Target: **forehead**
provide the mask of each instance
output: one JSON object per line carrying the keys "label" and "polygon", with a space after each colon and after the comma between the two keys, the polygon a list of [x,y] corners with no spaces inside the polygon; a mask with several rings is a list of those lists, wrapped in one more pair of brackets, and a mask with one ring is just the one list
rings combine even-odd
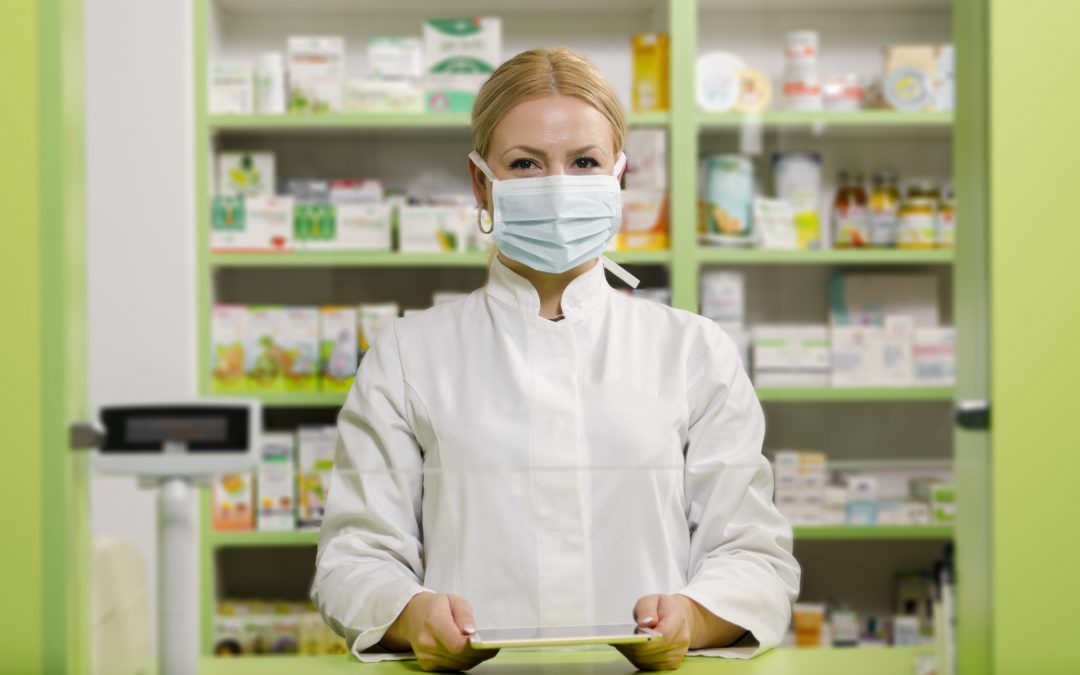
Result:
{"label": "forehead", "polygon": [[493,131],[492,150],[498,152],[516,145],[547,148],[551,150],[577,148],[593,144],[604,148],[614,148],[614,132],[611,124],[603,114],[589,103],[576,97],[553,95],[522,102],[513,107],[499,122]]}

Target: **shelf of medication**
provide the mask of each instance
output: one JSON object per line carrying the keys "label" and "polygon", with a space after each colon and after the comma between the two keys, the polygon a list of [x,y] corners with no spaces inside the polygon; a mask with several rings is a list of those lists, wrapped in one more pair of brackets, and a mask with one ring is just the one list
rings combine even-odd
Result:
{"label": "shelf of medication", "polygon": [[[352,130],[375,129],[446,129],[469,130],[471,116],[467,113],[345,112],[340,113],[284,114],[215,114],[206,116],[206,125],[213,132],[253,131],[266,132],[287,132],[299,130]],[[670,124],[670,114],[665,112],[635,113],[627,112],[627,121],[631,127],[663,127]]]}
{"label": "shelf of medication", "polygon": [[759,400],[763,402],[824,402],[847,403],[870,402],[942,402],[953,401],[955,390],[951,387],[846,387],[793,388],[761,388],[756,391]]}
{"label": "shelf of medication", "polygon": [[917,525],[913,526],[897,525],[877,525],[873,526],[799,526],[794,528],[794,537],[799,540],[843,541],[854,540],[947,540],[953,538],[953,527],[949,525]]}
{"label": "shelf of medication", "polygon": [[[875,526],[802,526],[794,528],[794,537],[799,540],[843,541],[852,540],[947,540],[953,538],[953,527],[948,525],[926,526],[899,526],[879,525]],[[228,532],[215,531],[211,529],[208,533],[207,544],[213,548],[238,547],[293,547],[314,546],[318,544],[319,534],[318,530],[306,530],[283,532],[248,531]]]}
{"label": "shelf of medication", "polygon": [[950,111],[922,111],[910,112],[887,110],[827,111],[769,111],[757,114],[750,114],[734,112],[722,113],[699,112],[696,119],[700,129],[727,129],[756,125],[766,128],[805,128],[813,130],[835,127],[875,127],[883,129],[926,128],[951,129],[955,115]]}
{"label": "shelf of medication", "polygon": [[951,265],[956,257],[953,249],[908,250],[882,248],[878,249],[769,250],[765,249],[716,248],[698,247],[694,254],[701,264],[737,264],[742,265],[765,264],[880,265]]}
{"label": "shelf of medication", "polygon": [[[257,268],[278,267],[486,267],[490,259],[489,252],[439,253],[416,253],[392,251],[300,251],[283,253],[272,252],[260,253],[211,253],[208,258],[211,266],[220,268],[253,267]],[[606,256],[621,264],[646,264],[657,265],[671,263],[671,253],[667,250],[655,251],[609,251]]]}

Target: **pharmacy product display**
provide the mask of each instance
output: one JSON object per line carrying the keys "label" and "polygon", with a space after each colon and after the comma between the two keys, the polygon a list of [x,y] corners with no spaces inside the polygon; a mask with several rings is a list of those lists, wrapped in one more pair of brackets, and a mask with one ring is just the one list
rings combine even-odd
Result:
{"label": "pharmacy product display", "polygon": [[798,647],[837,647],[928,646],[933,644],[937,636],[949,635],[956,618],[953,545],[945,544],[940,557],[928,568],[899,571],[894,578],[895,595],[892,606],[861,614],[843,603],[834,601],[824,602],[800,601],[794,605],[791,628],[783,644]]}
{"label": "pharmacy product display", "polygon": [[955,517],[955,489],[949,472],[927,475],[926,471],[915,469],[875,474],[867,470],[851,471],[830,470],[825,452],[781,450],[773,454],[773,465],[776,484],[774,499],[777,506],[793,526],[924,526],[953,524]]}
{"label": "pharmacy product display", "polygon": [[210,70],[210,114],[294,114],[356,112],[416,113],[429,112],[469,112],[481,84],[501,62],[502,24],[498,17],[426,19],[418,36],[376,36],[368,39],[364,53],[367,66],[363,73],[348,73],[346,43],[342,36],[289,36],[283,52],[261,53],[254,62],[214,62]]}
{"label": "pharmacy product display", "polygon": [[[882,48],[882,68],[880,76],[866,81],[853,72],[823,72],[819,64],[820,40],[818,31],[800,30],[788,33],[783,50],[783,67],[776,77],[780,94],[777,104],[780,109],[795,111],[856,111],[864,109],[891,109],[901,111],[952,111],[954,102],[954,49],[950,44],[889,45]],[[698,105],[702,111],[712,113],[765,111],[772,103],[772,86],[767,75],[755,69],[736,53],[717,51],[699,55],[696,65],[696,91]]]}
{"label": "pharmacy product display", "polygon": [[294,433],[276,432],[263,434],[258,467],[252,472],[225,474],[214,478],[211,505],[212,512],[211,525],[215,531],[254,531],[276,532],[318,528],[322,523],[327,489],[332,471],[337,434],[335,426],[302,426]]}
{"label": "pharmacy product display", "polygon": [[343,392],[349,389],[361,358],[379,331],[400,314],[400,307],[393,303],[352,306],[298,307],[219,305],[212,307],[211,325],[212,390],[221,393],[254,392],[309,392],[316,391]]}
{"label": "pharmacy product display", "polygon": [[[273,152],[219,152],[216,165],[216,195],[212,198],[210,248],[214,253],[238,253],[312,251],[398,251],[412,253],[451,253],[487,251],[494,245],[492,237],[482,232],[491,230],[490,214],[483,210],[478,216],[474,195],[463,193],[413,194],[388,194],[381,179],[277,178],[277,162]],[[626,151],[629,158],[622,197],[622,226],[612,243],[615,250],[654,251],[669,249],[667,131],[660,129],[633,129],[627,134]]]}
{"label": "pharmacy product display", "polygon": [[701,278],[701,314],[717,322],[738,344],[755,386],[762,388],[885,387],[945,387],[954,385],[956,364],[954,328],[939,325],[937,277],[929,275],[835,274],[821,293],[830,299],[828,321],[817,324],[759,324],[748,327],[744,273],[731,271],[705,271]]}
{"label": "pharmacy product display", "polygon": [[870,248],[930,249],[955,247],[955,198],[951,190],[923,180],[910,181],[902,197],[899,187],[899,178],[893,170],[876,169],[869,185],[862,170],[840,170],[828,213],[830,232],[823,232],[820,216],[823,194],[821,155],[811,152],[783,152],[771,156],[772,196],[756,195],[756,161],[751,157],[735,154],[710,155],[702,159],[703,190],[698,230],[700,244],[730,247],[753,247],[776,250],[794,250]]}
{"label": "pharmacy product display", "polygon": [[633,79],[631,93],[631,109],[635,112],[665,112],[669,110],[670,39],[667,33],[647,33],[631,36]]}
{"label": "pharmacy product display", "polygon": [[276,600],[242,599],[223,599],[218,602],[213,622],[213,653],[218,656],[244,656],[286,654],[317,655],[344,655],[348,653],[345,641],[331,630],[311,603],[299,603]]}

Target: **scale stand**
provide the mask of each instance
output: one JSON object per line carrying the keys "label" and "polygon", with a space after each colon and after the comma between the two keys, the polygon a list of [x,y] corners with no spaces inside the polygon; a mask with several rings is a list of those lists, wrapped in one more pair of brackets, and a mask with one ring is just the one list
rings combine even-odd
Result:
{"label": "scale stand", "polygon": [[187,675],[196,673],[199,652],[198,630],[199,571],[197,563],[198,539],[195,492],[192,482],[188,478],[172,477],[161,482],[158,489],[157,573],[158,597],[158,661],[161,675]]}

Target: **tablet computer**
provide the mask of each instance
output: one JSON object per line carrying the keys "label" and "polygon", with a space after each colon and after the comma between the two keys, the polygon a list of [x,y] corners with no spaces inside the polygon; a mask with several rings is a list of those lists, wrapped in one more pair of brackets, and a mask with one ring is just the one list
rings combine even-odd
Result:
{"label": "tablet computer", "polygon": [[470,645],[476,649],[492,649],[530,647],[572,646],[598,644],[621,644],[644,643],[660,638],[661,633],[629,623],[627,624],[557,627],[538,627],[482,629],[470,636]]}

